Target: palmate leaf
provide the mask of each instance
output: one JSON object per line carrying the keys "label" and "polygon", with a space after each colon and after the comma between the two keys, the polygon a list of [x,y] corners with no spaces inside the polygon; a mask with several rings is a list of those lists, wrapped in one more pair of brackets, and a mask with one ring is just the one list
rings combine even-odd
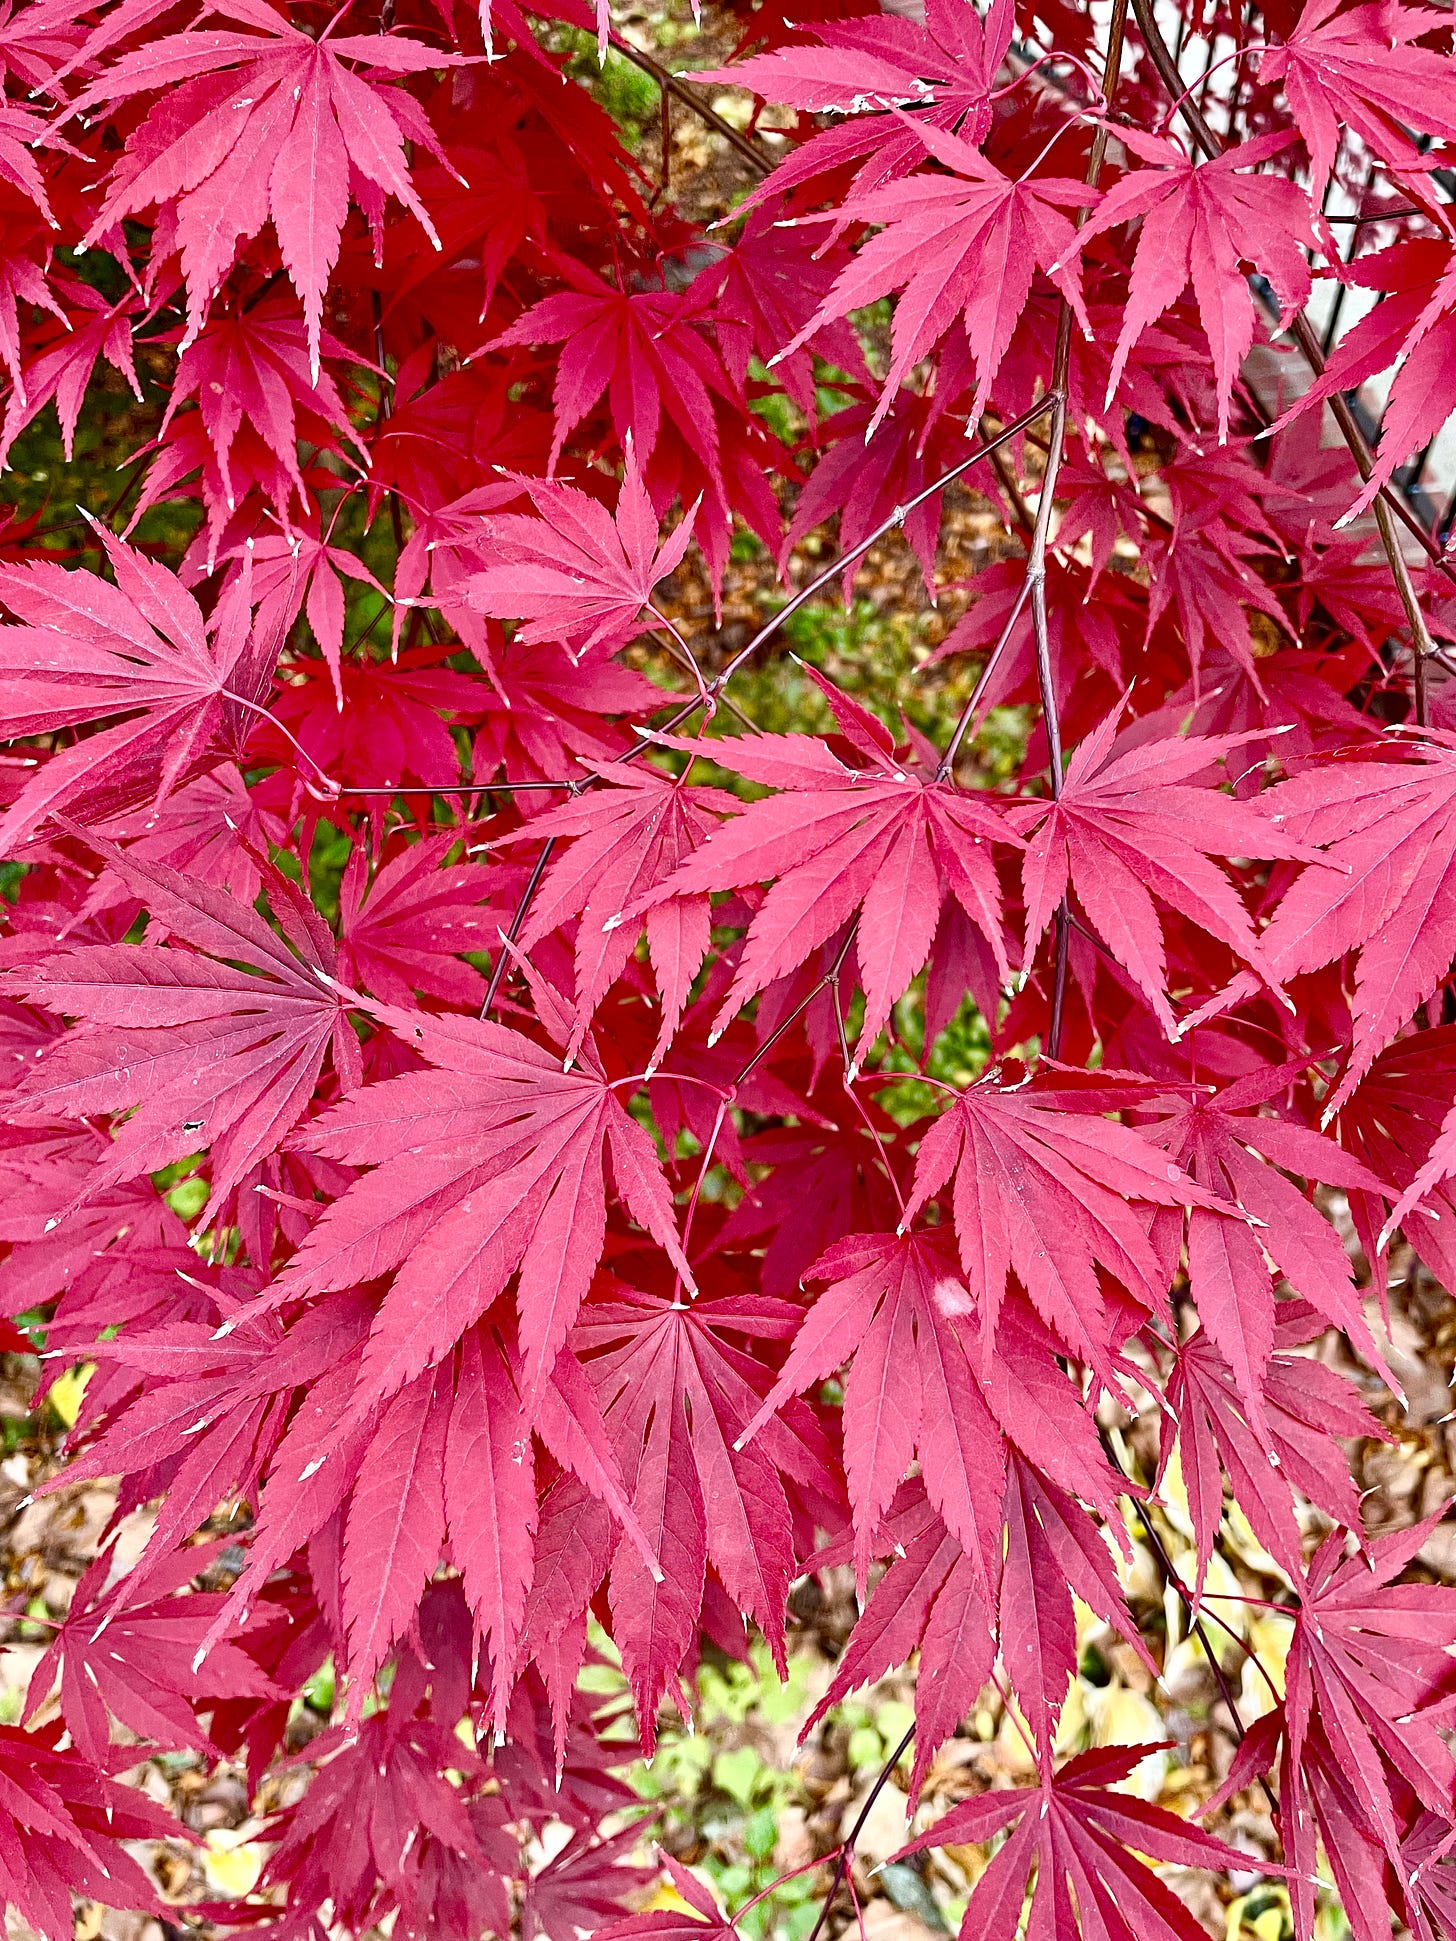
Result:
{"label": "palmate leaf", "polygon": [[1166,1206],[1228,1210],[1227,1203],[1133,1130],[1101,1115],[1120,1102],[1115,1086],[1071,1085],[1054,1073],[1046,1083],[1008,1082],[996,1071],[960,1094],[921,1139],[907,1220],[949,1184],[950,1202],[981,1365],[988,1370],[997,1351],[997,1327],[1010,1276],[1015,1273],[1039,1314],[1060,1339],[1115,1386],[1111,1360],[1117,1346],[1097,1275],[1100,1262],[1147,1313],[1163,1312],[1172,1273],[1150,1244],[1145,1210]]}
{"label": "palmate leaf", "polygon": [[799,349],[818,329],[894,289],[902,292],[893,320],[893,353],[875,422],[888,411],[907,373],[962,318],[972,351],[977,382],[969,422],[979,419],[1038,270],[1049,276],[1074,311],[1084,331],[1089,331],[1076,259],[1068,260],[1075,232],[1065,209],[1086,206],[1096,195],[1078,183],[1059,177],[1008,178],[965,139],[894,110],[896,117],[946,173],[919,175],[852,193],[840,208],[842,219],[883,225],[839,277],[826,300],[780,355]]}
{"label": "palmate leaf", "polygon": [[[353,179],[368,184],[377,205],[390,194],[412,211],[433,239],[433,226],[411,183],[406,141],[440,152],[429,123],[409,94],[362,78],[348,62],[398,77],[457,65],[461,57],[394,35],[305,34],[264,0],[218,0],[210,9],[251,32],[198,28],[151,41],[105,68],[73,104],[77,113],[147,95],[157,96],[114,168],[87,242],[104,237],[121,219],[156,204],[170,209],[188,292],[189,342],[202,328],[210,299],[231,268],[238,248],[271,218],[289,278],[303,303],[311,382],[319,382],[324,291],[338,255]],[[128,29],[126,7],[107,23],[112,38]],[[135,14],[152,12],[143,0]]]}
{"label": "palmate leaf", "polygon": [[638,631],[642,610],[650,605],[654,587],[682,562],[693,535],[694,511],[690,511],[666,541],[659,543],[658,521],[641,479],[630,438],[615,518],[589,494],[552,480],[516,480],[532,499],[537,515],[493,514],[482,520],[475,543],[493,563],[465,579],[459,592],[467,604],[482,614],[525,621],[519,636],[526,645],[564,639],[578,660],[596,648],[616,649]]}
{"label": "palmate leaf", "polygon": [[349,992],[331,976],[336,966],[334,940],[311,905],[272,866],[261,866],[281,936],[247,904],[165,866],[141,861],[94,835],[85,838],[132,893],[145,901],[153,920],[191,950],[151,943],[82,946],[56,952],[16,980],[33,1000],[85,1023],[57,1040],[29,1074],[15,1113],[31,1123],[133,1110],[71,1207],[120,1181],[158,1170],[205,1148],[210,1150],[214,1214],[252,1168],[279,1149],[308,1110],[327,1056],[343,1084],[357,1083],[361,1072],[359,1043],[348,1020]]}
{"label": "palmate leaf", "polygon": [[1288,148],[1291,136],[1276,132],[1238,145],[1221,157],[1196,165],[1174,141],[1131,129],[1126,146],[1159,173],[1135,169],[1108,191],[1077,238],[1080,249],[1116,225],[1139,218],[1141,226],[1129,284],[1127,305],[1107,388],[1106,404],[1110,406],[1131,349],[1142,331],[1164,314],[1191,280],[1211,354],[1218,405],[1219,443],[1228,439],[1231,395],[1242,361],[1254,340],[1255,312],[1241,263],[1255,261],[1274,288],[1285,320],[1303,307],[1311,288],[1306,250],[1313,243],[1311,202],[1302,187],[1284,178],[1243,173]]}
{"label": "palmate leaf", "polygon": [[1161,1746],[1143,1745],[1084,1752],[1053,1773],[1047,1762],[1037,1785],[1021,1790],[989,1792],[953,1808],[932,1829],[901,1850],[906,1856],[933,1846],[980,1843],[1004,1832],[1006,1839],[976,1883],[961,1928],[962,1941],[1013,1941],[1029,1885],[1032,1895],[1029,1934],[1039,1941],[1079,1935],[1141,1941],[1203,1941],[1205,1930],[1139,1856],[1199,1868],[1268,1870],[1268,1863],[1238,1851],[1167,1811],[1114,1788]]}
{"label": "palmate leaf", "polygon": [[210,622],[177,576],[98,528],[116,584],[45,561],[0,566],[0,599],[22,624],[0,628],[0,704],[11,736],[45,736],[84,724],[107,722],[99,732],[51,751],[0,819],[0,853],[12,854],[61,811],[99,820],[142,805],[151,806],[225,756],[224,735],[241,738],[271,678],[279,636],[253,629],[249,579],[241,576],[215,609]]}
{"label": "palmate leaf", "polygon": [[1061,795],[1051,803],[1017,803],[1007,817],[1028,840],[1022,866],[1029,956],[1046,931],[1063,896],[1073,890],[1094,930],[1135,980],[1171,1039],[1179,1029],[1167,997],[1167,963],[1155,896],[1206,929],[1272,981],[1267,944],[1258,937],[1237,890],[1209,856],[1313,857],[1315,853],[1247,805],[1205,784],[1211,768],[1250,737],[1181,736],[1159,741],[1117,740],[1121,709],[1106,717],[1071,755]]}
{"label": "palmate leaf", "polygon": [[[430,1066],[364,1089],[323,1115],[299,1140],[308,1151],[372,1170],[323,1213],[269,1298],[281,1304],[396,1272],[366,1351],[358,1407],[366,1412],[445,1356],[516,1275],[528,1422],[596,1269],[605,1239],[608,1165],[621,1202],[664,1251],[689,1288],[695,1283],[678,1239],[672,1203],[652,1139],[623,1106],[588,1042],[578,1068],[564,1072],[560,1055],[499,1024],[369,1004],[366,1008]],[[570,1012],[533,976],[536,999],[563,1039],[570,1033]]]}
{"label": "palmate leaf", "polygon": [[790,972],[859,913],[855,955],[867,1002],[855,1056],[862,1059],[931,950],[943,898],[954,897],[988,942],[1003,982],[1009,981],[998,881],[990,845],[1018,840],[985,793],[962,791],[925,766],[925,751],[902,752],[878,718],[818,675],[856,765],[822,742],[805,735],[763,735],[738,741],[681,744],[781,792],[749,805],[694,852],[665,883],[629,904],[624,915],[636,918],[675,898],[777,878],[749,927],[745,947],[715,1020],[715,1034],[750,999]]}

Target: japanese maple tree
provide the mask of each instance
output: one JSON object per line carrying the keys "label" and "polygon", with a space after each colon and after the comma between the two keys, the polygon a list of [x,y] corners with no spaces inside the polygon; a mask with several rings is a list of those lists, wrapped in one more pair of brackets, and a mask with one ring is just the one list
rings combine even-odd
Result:
{"label": "japanese maple tree", "polygon": [[[257,1885],[196,1919],[281,1936],[737,1937],[740,1914],[652,1841],[624,1768],[683,1713],[704,1654],[788,1653],[794,1585],[853,1577],[859,1614],[805,1733],[858,1686],[917,1667],[917,1720],[819,1866],[819,1932],[855,1919],[854,1844],[896,1769],[918,1815],[901,1856],[977,1846],[964,1941],[1192,1941],[1205,1931],[1164,1873],[1268,1876],[1303,1941],[1337,1899],[1355,1941],[1456,1936],[1456,1594],[1429,1562],[1443,1511],[1376,1528],[1350,1447],[1393,1437],[1404,1401],[1383,1293],[1392,1246],[1456,1274],[1456,555],[1441,438],[1456,403],[1456,68],[1450,9],[1355,0],[727,0],[698,25],[694,71],[602,0],[9,0],[0,11],[0,1089],[0,1350],[86,1376],[67,1441],[37,1491],[111,1479],[111,1519],[0,1740],[0,1907],[65,1941],[75,1897],[161,1916],[144,1843],[190,1836],[137,1781],[154,1756],[234,1762],[261,1814]],[[1191,1634],[1237,1754],[1188,1819],[1137,1788],[1158,1743],[1068,1747],[1081,1606],[1152,1681]],[[852,598],[867,555],[923,624],[903,673],[794,663],[805,614]],[[1027,1784],[940,1796],[935,1754],[987,1702],[1021,1739]],[[1268,1801],[1278,1849],[1249,1853],[1223,1808],[1244,1792]],[[602,75],[637,69],[659,114],[616,119]],[[333,1712],[305,1750],[298,1701],[332,1671]],[[1272,1603],[1288,1659],[1264,1664],[1248,1617]],[[1261,1548],[1267,1597],[1228,1558],[1236,1525]]]}

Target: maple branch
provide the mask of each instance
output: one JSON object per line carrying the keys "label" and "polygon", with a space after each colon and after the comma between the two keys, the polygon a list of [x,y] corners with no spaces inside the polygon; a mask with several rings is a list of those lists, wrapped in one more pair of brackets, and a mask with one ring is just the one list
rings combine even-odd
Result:
{"label": "maple branch", "polygon": [[771,1051],[820,994],[827,989],[832,981],[836,981],[857,933],[858,923],[857,917],[849,930],[830,971],[825,973],[805,997],[760,1045],[740,1071],[733,1082],[734,1091]]}
{"label": "maple branch", "polygon": [[609,34],[609,43],[613,50],[632,62],[654,79],[664,94],[670,94],[716,132],[759,173],[766,176],[775,168],[777,162],[741,131],[737,129],[700,97],[697,92],[648,53],[629,42],[613,29]]}
{"label": "maple branch", "polygon": [[[1434,649],[1430,634],[1392,523],[1392,509],[1422,545],[1429,558],[1456,582],[1456,570],[1413,512],[1388,486],[1381,486],[1373,507],[1383,548],[1412,636],[1416,724],[1426,725],[1425,661]],[[1226,152],[1226,145],[1209,124],[1197,103],[1184,93],[1177,65],[1153,16],[1151,0],[1131,0],[1139,28],[1155,67],[1206,160],[1218,159]],[[1369,481],[1374,469],[1374,456],[1345,396],[1337,392],[1329,400],[1336,423],[1364,481]],[[1324,351],[1304,309],[1299,310],[1287,330],[1317,378],[1327,366]]]}
{"label": "maple branch", "polygon": [[818,1941],[832,1908],[833,1902],[845,1879],[853,1859],[856,1843],[863,1831],[875,1803],[913,1741],[915,1729],[913,1724],[888,1756],[870,1790],[850,1832],[840,1847],[834,1873],[817,1918],[805,1941]]}
{"label": "maple branch", "polygon": [[1023,582],[1010,614],[988,658],[962,711],[945,752],[935,772],[936,782],[944,781],[950,773],[961,743],[969,728],[981,699],[1024,608],[1030,592],[1030,581],[1028,577]]}
{"label": "maple branch", "polygon": [[[989,440],[980,445],[967,457],[897,508],[865,538],[841,554],[793,596],[726,665],[707,685],[710,695],[718,695],[739,668],[802,606],[842,575],[844,568],[865,555],[878,541],[904,522],[912,512],[1001,448],[1048,412],[1052,400],[1045,396]],[[670,732],[689,717],[700,704],[696,698],[674,715],[661,732]],[[653,744],[651,735],[643,735],[623,759],[632,759]]]}
{"label": "maple branch", "polygon": [[506,946],[515,944],[556,846],[556,837],[551,837],[545,841],[521,895],[493,967],[479,1017],[483,1020],[488,1017],[499,991],[510,954]]}
{"label": "maple branch", "polygon": [[[1199,1611],[1153,1521],[1146,1503],[1131,1497],[1136,1504],[1137,1512],[1165,1583],[1174,1590],[1184,1607],[1193,1634],[1197,1640],[1211,1669],[1222,1700],[1229,1714],[1237,1742],[1242,1744],[1246,1736],[1246,1730],[1226,1674],[1210,1643]],[[1107,1431],[1099,1425],[1098,1434],[1105,1455],[1123,1479],[1130,1482],[1128,1471]],[[1260,1784],[1277,1825],[1279,1811],[1278,1801],[1266,1778],[1261,1775]],[[1242,1649],[1258,1663],[1257,1655],[1239,1640]]]}

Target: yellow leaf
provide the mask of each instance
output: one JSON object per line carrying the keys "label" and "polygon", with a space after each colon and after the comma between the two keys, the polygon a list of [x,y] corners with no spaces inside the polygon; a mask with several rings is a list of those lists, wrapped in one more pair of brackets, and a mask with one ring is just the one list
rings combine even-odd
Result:
{"label": "yellow leaf", "polygon": [[234,1831],[220,1828],[207,1832],[201,1858],[204,1875],[212,1889],[230,1900],[245,1897],[256,1887],[265,1859],[265,1849]]}
{"label": "yellow leaf", "polygon": [[53,1410],[67,1429],[74,1429],[87,1386],[96,1364],[86,1363],[72,1368],[60,1376],[50,1389],[47,1398]]}

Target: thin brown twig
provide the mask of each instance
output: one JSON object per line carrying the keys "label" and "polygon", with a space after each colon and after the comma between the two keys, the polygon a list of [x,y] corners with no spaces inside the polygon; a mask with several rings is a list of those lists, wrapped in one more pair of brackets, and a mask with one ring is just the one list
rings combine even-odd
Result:
{"label": "thin brown twig", "polygon": [[671,95],[717,133],[760,174],[767,175],[776,165],[775,160],[703,100],[694,89],[649,54],[633,45],[614,30],[609,34],[609,43],[614,51],[631,61],[654,79],[665,94]]}
{"label": "thin brown twig", "polygon": [[912,1724],[888,1757],[871,1788],[850,1832],[840,1847],[834,1873],[814,1926],[807,1937],[807,1941],[818,1941],[832,1908],[833,1903],[852,1863],[856,1843],[880,1794],[913,1741],[915,1728]]}

